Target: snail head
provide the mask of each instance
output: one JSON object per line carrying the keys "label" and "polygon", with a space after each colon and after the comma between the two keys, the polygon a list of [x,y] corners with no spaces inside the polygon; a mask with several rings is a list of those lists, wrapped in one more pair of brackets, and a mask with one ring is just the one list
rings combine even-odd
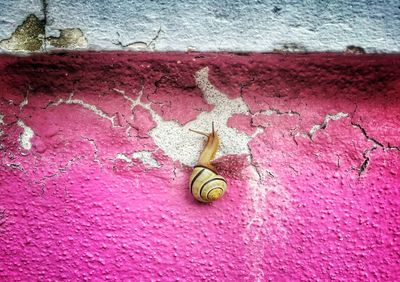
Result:
{"label": "snail head", "polygon": [[220,141],[219,137],[214,127],[214,122],[212,122],[212,130],[209,134],[199,131],[190,129],[190,131],[200,134],[207,137],[207,140],[203,150],[201,154],[200,153],[199,162],[198,160],[199,165],[202,165],[210,168],[213,169],[211,162],[215,157],[219,147]]}

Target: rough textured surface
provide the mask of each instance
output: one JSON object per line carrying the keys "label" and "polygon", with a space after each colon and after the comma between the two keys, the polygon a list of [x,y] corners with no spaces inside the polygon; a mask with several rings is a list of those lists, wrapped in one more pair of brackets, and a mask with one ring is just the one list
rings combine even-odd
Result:
{"label": "rough textured surface", "polygon": [[[44,22],[46,27],[46,38],[50,36],[59,37],[60,31],[75,29],[82,32],[82,37],[88,45],[65,44],[52,46],[46,41],[43,50],[54,48],[85,48],[107,50],[126,49],[130,50],[183,51],[191,50],[204,51],[275,51],[349,51],[362,50],[368,52],[400,52],[400,8],[398,0],[374,1],[367,0],[351,1],[338,0],[332,1],[297,0],[285,1],[278,0],[258,1],[246,1],[213,0],[193,1],[184,0],[166,1],[138,1],[128,0],[96,1],[50,0],[34,1],[20,0],[8,1],[4,0],[0,12],[0,39],[7,39],[26,18],[29,14],[34,14]],[[11,50],[2,45],[3,51]]]}
{"label": "rough textured surface", "polygon": [[81,30],[76,28],[67,28],[69,29],[64,29],[60,30],[60,35],[57,37],[53,37],[55,36],[48,37],[48,44],[49,44],[54,47],[59,48],[63,48],[65,49],[70,48],[74,49],[87,47],[87,41],[83,34]]}
{"label": "rough textured surface", "polygon": [[[395,55],[339,55],[335,54],[297,55],[227,54],[66,53],[25,57],[0,56],[0,281],[58,280],[98,280],[189,281],[324,281],[395,280],[399,277],[400,195],[400,140],[400,57]],[[189,166],[195,164],[203,141],[201,136],[188,132],[189,128],[206,131],[210,129],[211,121],[215,122],[222,139],[221,156],[227,172],[237,156],[247,154],[249,163],[241,178],[225,173],[230,189],[221,201],[207,205],[195,203],[188,190]]]}
{"label": "rough textured surface", "polygon": [[27,18],[20,26],[18,26],[9,39],[5,39],[0,41],[0,48],[11,51],[41,51],[44,44],[45,34],[45,26],[43,22],[38,18],[35,15],[31,14]]}

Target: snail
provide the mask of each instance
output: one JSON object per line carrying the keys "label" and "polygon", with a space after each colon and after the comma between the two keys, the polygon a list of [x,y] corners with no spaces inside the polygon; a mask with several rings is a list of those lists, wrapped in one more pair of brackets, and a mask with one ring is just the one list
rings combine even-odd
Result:
{"label": "snail", "polygon": [[208,138],[204,148],[199,157],[198,164],[194,168],[190,178],[189,186],[191,193],[195,199],[201,202],[212,202],[221,198],[227,190],[227,183],[224,177],[219,176],[211,162],[214,159],[219,147],[220,141],[219,137],[214,128],[214,123],[212,123],[212,132],[208,134],[194,130],[190,131],[206,136]]}

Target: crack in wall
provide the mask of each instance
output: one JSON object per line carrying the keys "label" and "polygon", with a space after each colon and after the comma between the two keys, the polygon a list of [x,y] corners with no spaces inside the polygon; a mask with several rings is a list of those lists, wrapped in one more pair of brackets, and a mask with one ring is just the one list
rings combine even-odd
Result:
{"label": "crack in wall", "polygon": [[[81,158],[80,156],[76,156],[69,160],[68,161],[65,165],[58,168],[56,172],[48,174],[40,178],[40,180],[36,181],[34,181],[34,183],[39,185],[41,189],[41,195],[44,195],[45,191],[46,193],[47,184],[47,180],[52,178],[61,176],[61,174],[66,173],[72,165],[72,164],[78,160],[82,159]],[[68,194],[67,188],[64,184],[64,196],[67,196]]]}
{"label": "crack in wall", "polygon": [[23,96],[24,98],[19,105],[20,110],[27,105],[28,105],[29,101],[28,98],[29,100],[29,96],[30,86],[28,86],[28,88],[26,92]]}
{"label": "crack in wall", "polygon": [[395,145],[391,145],[389,144],[386,146],[381,142],[376,139],[369,136],[364,128],[359,124],[352,122],[351,121],[351,125],[356,128],[360,129],[360,130],[364,136],[367,140],[373,142],[376,146],[380,147],[385,150],[395,150],[400,151],[400,146]]}
{"label": "crack in wall", "polygon": [[380,142],[373,138],[369,136],[364,128],[359,124],[352,122],[351,121],[351,125],[356,128],[360,129],[360,130],[364,136],[367,140],[372,142],[378,146],[384,148],[386,147]]}
{"label": "crack in wall", "polygon": [[43,17],[43,44],[42,44],[44,51],[47,51],[47,42],[46,44],[47,34],[46,28],[48,21],[48,4],[47,0],[41,0],[42,9]]}
{"label": "crack in wall", "polygon": [[328,125],[329,121],[334,120],[334,121],[350,116],[346,113],[340,112],[337,113],[333,115],[331,114],[327,114],[324,119],[324,121],[320,124],[314,125],[310,130],[308,134],[308,135],[312,141],[314,136],[318,130],[325,129]]}
{"label": "crack in wall", "polygon": [[82,139],[87,141],[92,145],[94,149],[93,154],[93,161],[99,163],[100,163],[100,160],[98,158],[98,148],[97,144],[94,139],[82,136],[81,137]]}
{"label": "crack in wall", "polygon": [[358,169],[358,175],[361,176],[366,170],[370,163],[371,159],[370,155],[372,151],[376,150],[378,147],[384,150],[384,151],[389,150],[396,150],[400,152],[400,147],[396,146],[390,145],[385,146],[383,143],[374,138],[372,138],[360,124],[353,122],[351,122],[351,124],[354,128],[358,128],[366,139],[367,140],[373,143],[373,147],[364,151],[362,155],[363,155],[364,160],[361,164]]}
{"label": "crack in wall", "polygon": [[358,175],[359,173],[359,176],[365,171],[369,163],[370,159],[369,157],[365,157],[365,159],[359,168]]}
{"label": "crack in wall", "polygon": [[61,98],[57,101],[55,102],[50,102],[46,107],[46,108],[54,106],[57,106],[61,104],[74,105],[78,105],[86,109],[91,111],[97,115],[101,117],[110,121],[113,128],[119,126],[115,124],[114,118],[115,120],[115,114],[114,116],[110,116],[105,113],[105,112],[98,108],[94,105],[90,104],[78,99],[72,99],[74,94],[75,93],[71,93],[71,94],[67,100]]}
{"label": "crack in wall", "polygon": [[[123,48],[126,48],[138,50],[148,49],[153,50],[156,48],[155,43],[159,38],[162,31],[162,29],[161,25],[155,35],[148,43],[143,41],[137,41],[129,43],[123,44],[119,38],[116,43],[114,42],[111,43],[118,46],[119,46]],[[121,36],[118,31],[117,33],[118,37],[120,38]]]}
{"label": "crack in wall", "polygon": [[22,163],[6,163],[3,165],[12,169],[16,169],[22,172],[25,171],[21,164]]}
{"label": "crack in wall", "polygon": [[121,95],[122,95],[123,98],[129,102],[130,102],[131,106],[131,110],[133,110],[135,106],[140,105],[146,108],[146,109],[149,108],[146,103],[143,103],[140,101],[142,97],[144,90],[144,86],[142,81],[142,86],[138,96],[137,98],[133,99],[127,95],[126,95],[125,91],[115,88],[111,89],[113,90]]}
{"label": "crack in wall", "polygon": [[300,116],[300,113],[295,111],[289,110],[291,111],[281,111],[278,109],[273,108],[269,107],[271,108],[267,110],[261,110],[253,114],[255,115],[266,114],[264,115],[270,116],[274,114],[281,115],[296,116]]}

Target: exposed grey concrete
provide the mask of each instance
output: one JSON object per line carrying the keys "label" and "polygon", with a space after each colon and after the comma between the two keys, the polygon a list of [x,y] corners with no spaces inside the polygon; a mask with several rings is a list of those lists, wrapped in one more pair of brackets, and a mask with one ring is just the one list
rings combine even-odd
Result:
{"label": "exposed grey concrete", "polygon": [[[400,52],[400,4],[398,0],[376,1],[350,1],[340,0],[332,1],[292,0],[246,1],[213,0],[195,1],[190,0],[158,1],[136,1],[132,0],[118,1],[101,1],[95,0],[85,1],[63,0],[32,1],[22,0],[2,0],[0,12],[0,40],[9,38],[15,30],[29,14],[35,14],[42,19],[46,18],[46,36],[59,37],[62,30],[74,29],[82,33],[83,37],[70,44],[63,44],[61,48],[116,49],[168,51],[261,51],[265,52],[277,50],[284,51],[344,51],[348,45],[361,47],[368,52]],[[46,48],[41,49],[60,48],[60,45],[53,46],[46,39]]]}

